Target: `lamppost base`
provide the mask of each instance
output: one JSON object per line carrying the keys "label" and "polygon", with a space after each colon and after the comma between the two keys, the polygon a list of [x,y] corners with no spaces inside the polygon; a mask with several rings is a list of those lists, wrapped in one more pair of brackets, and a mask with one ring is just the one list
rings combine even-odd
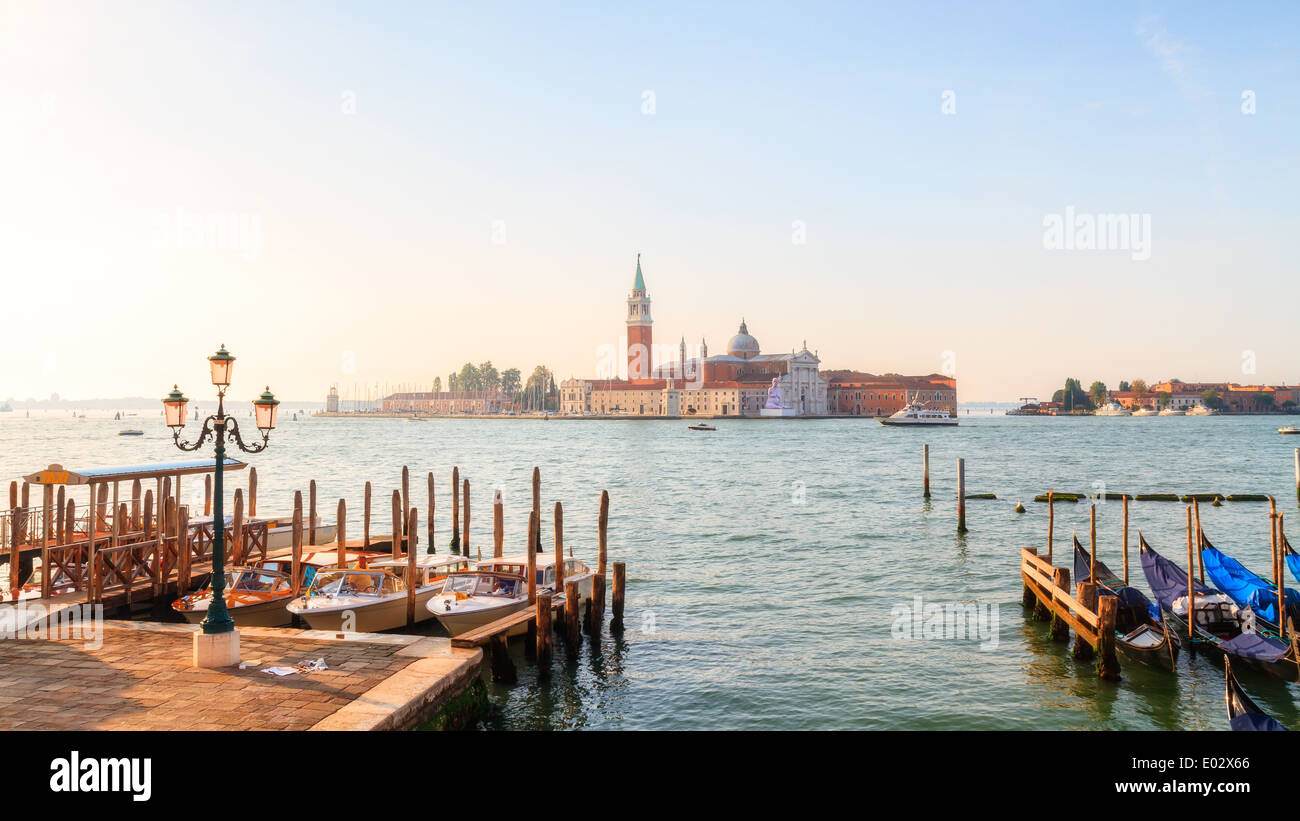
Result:
{"label": "lamppost base", "polygon": [[193,634],[193,665],[202,668],[219,668],[237,666],[240,662],[240,653],[239,634],[237,629],[222,633],[210,634],[199,631]]}

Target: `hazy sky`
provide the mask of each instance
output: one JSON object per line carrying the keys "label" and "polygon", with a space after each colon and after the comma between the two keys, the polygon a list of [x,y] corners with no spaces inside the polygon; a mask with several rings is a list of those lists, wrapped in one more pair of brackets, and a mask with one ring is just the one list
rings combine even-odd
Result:
{"label": "hazy sky", "polygon": [[[206,354],[224,341],[239,358],[233,394],[251,398],[268,382],[286,399],[322,399],[329,384],[426,383],[469,360],[528,370],[545,362],[561,377],[595,374],[600,346],[617,344],[638,251],[654,306],[656,342],[706,339],[720,353],[743,315],[767,352],[808,343],[829,367],[908,372],[938,371],[950,350],[966,401],[1047,394],[1066,378],[1298,381],[1300,349],[1295,342],[1300,16],[1291,4],[743,4],[357,3],[30,3],[0,2],[0,58],[5,100],[0,136],[1,397],[161,395],[173,383],[206,397]],[[1089,249],[1081,232],[1054,249],[1044,227],[1068,213],[1079,219],[1135,214],[1138,231],[1117,249]]]}

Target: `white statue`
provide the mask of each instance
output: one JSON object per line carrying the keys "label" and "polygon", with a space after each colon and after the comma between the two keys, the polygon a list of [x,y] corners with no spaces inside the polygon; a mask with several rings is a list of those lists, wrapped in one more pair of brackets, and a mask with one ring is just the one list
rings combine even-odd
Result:
{"label": "white statue", "polygon": [[788,405],[784,404],[783,398],[778,383],[779,378],[773,378],[768,393],[767,400],[765,406],[766,409],[789,409]]}

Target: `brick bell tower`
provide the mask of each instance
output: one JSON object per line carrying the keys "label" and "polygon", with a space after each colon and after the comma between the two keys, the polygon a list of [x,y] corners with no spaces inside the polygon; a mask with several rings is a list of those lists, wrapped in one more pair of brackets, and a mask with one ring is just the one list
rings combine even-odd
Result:
{"label": "brick bell tower", "polygon": [[628,380],[650,379],[652,371],[651,353],[652,349],[652,331],[651,302],[647,294],[640,264],[639,252],[633,288],[627,300],[628,306],[627,323],[628,365]]}

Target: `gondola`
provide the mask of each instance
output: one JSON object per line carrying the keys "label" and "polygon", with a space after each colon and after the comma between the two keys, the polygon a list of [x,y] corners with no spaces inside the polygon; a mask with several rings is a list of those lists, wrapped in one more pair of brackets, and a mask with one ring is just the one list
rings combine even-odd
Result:
{"label": "gondola", "polygon": [[1262,710],[1247,695],[1233,674],[1230,660],[1225,658],[1225,678],[1226,682],[1225,699],[1230,728],[1234,731],[1288,731],[1285,727]]}
{"label": "gondola", "polygon": [[[1099,595],[1117,596],[1117,608],[1115,629],[1117,649],[1124,655],[1133,661],[1170,671],[1174,669],[1177,652],[1177,646],[1164,621],[1160,610],[1139,590],[1127,585],[1102,562],[1097,560],[1095,567]],[[1074,542],[1074,572],[1077,582],[1087,582],[1092,578],[1089,554],[1075,537]]]}
{"label": "gondola", "polygon": [[1282,543],[1284,552],[1285,562],[1294,579],[1300,580],[1300,555],[1291,546],[1285,535],[1282,535]]}
{"label": "gondola", "polygon": [[[1279,626],[1276,585],[1268,582],[1246,568],[1241,563],[1216,548],[1201,531],[1200,536],[1202,561],[1205,572],[1213,581],[1217,588],[1229,596],[1239,608],[1250,608],[1263,632],[1279,633]],[[1300,591],[1285,587],[1286,613],[1292,624],[1300,623]]]}
{"label": "gondola", "polygon": [[[1283,642],[1277,636],[1243,630],[1239,612],[1228,596],[1199,582],[1193,582],[1196,598],[1194,635],[1191,646],[1215,650],[1258,670],[1288,681],[1300,681],[1300,664],[1294,642]],[[1183,570],[1154,550],[1139,532],[1141,564],[1149,586],[1181,641],[1188,638],[1188,576]]]}

